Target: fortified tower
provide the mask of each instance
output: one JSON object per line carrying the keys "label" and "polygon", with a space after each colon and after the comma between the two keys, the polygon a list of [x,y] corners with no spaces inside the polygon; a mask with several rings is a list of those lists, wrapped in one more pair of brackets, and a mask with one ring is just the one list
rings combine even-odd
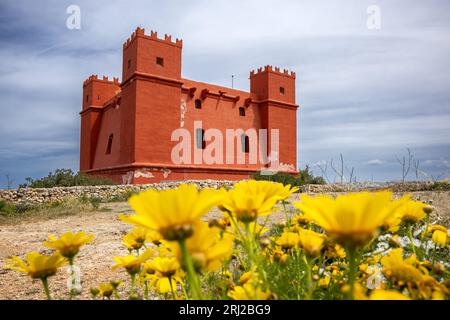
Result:
{"label": "fortified tower", "polygon": [[[268,151],[277,144],[279,152],[270,161],[278,163],[280,171],[296,173],[296,126],[295,73],[266,66],[250,73],[250,92],[182,78],[182,41],[167,35],[161,38],[153,31],[146,35],[143,28],[137,28],[123,45],[122,80],[92,75],[83,83],[80,148],[80,171],[93,175],[108,177],[118,183],[150,183],[165,180],[208,179],[220,179],[235,180],[248,178],[254,173],[266,167],[261,158],[268,158],[261,149],[261,129],[267,129]],[[185,142],[188,147],[182,150],[183,161],[174,160],[172,151]],[[188,134],[185,141],[174,140],[172,135],[181,131]],[[229,149],[228,132],[233,131]],[[238,151],[242,156],[243,162],[237,161]],[[194,159],[199,153],[201,162]],[[255,139],[251,139],[252,132],[260,132],[254,134]],[[196,123],[201,123],[201,128],[196,127]],[[259,162],[250,160],[259,157]],[[279,135],[273,135],[272,131],[277,131]]]}
{"label": "fortified tower", "polygon": [[[278,161],[281,166],[285,165],[294,166],[295,172],[297,163],[296,154],[296,126],[296,120],[297,108],[295,96],[295,84],[296,74],[285,69],[281,72],[279,67],[265,66],[264,68],[260,68],[256,71],[250,71],[250,92],[254,95],[258,102],[261,115],[261,127],[267,129],[268,133],[268,150],[271,150],[274,143],[279,143],[279,156]],[[272,141],[271,130],[279,130],[279,137],[278,141]]]}
{"label": "fortified tower", "polygon": [[120,92],[120,86],[118,78],[113,78],[112,82],[105,75],[101,80],[95,75],[93,75],[83,82],[83,97],[81,117],[80,157],[80,171],[87,170],[92,168],[96,148],[97,144],[103,110],[105,102],[112,98]]}
{"label": "fortified tower", "polygon": [[122,142],[126,150],[133,150],[134,158],[122,160],[138,163],[156,163],[163,164],[170,163],[170,150],[172,146],[170,139],[172,131],[179,126],[179,108],[182,83],[181,78],[181,65],[182,41],[177,39],[173,42],[171,36],[165,35],[163,39],[159,39],[157,33],[152,31],[150,35],[145,35],[144,29],[138,28],[123,45],[122,88],[122,108],[127,110],[122,120],[121,131],[127,133]]}

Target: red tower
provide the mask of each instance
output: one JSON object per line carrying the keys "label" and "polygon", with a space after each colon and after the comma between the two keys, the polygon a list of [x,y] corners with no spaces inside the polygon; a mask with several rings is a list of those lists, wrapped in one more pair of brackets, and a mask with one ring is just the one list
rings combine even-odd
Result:
{"label": "red tower", "polygon": [[[115,77],[112,82],[106,77],[99,79],[93,74],[83,84],[83,105],[81,114],[80,171],[111,178],[118,183],[147,183],[165,180],[206,179],[242,179],[276,162],[280,165],[274,169],[296,173],[296,112],[298,107],[295,103],[295,73],[269,66],[250,73],[250,92],[208,84],[182,78],[181,73],[182,40],[172,41],[171,36],[165,35],[164,39],[160,39],[155,31],[145,36],[144,29],[138,28],[123,45],[122,83]],[[267,163],[267,155],[277,142],[276,160],[272,155]],[[267,137],[267,149],[261,148],[262,142]]]}

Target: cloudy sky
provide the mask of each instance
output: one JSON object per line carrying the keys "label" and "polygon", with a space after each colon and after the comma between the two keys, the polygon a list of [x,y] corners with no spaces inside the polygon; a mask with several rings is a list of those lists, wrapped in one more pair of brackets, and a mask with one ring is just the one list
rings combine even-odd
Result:
{"label": "cloudy sky", "polygon": [[[58,167],[78,169],[79,137],[79,115],[83,80],[90,74],[120,76],[122,43],[137,26],[183,39],[183,77],[229,86],[231,74],[235,74],[235,87],[249,90],[248,75],[250,69],[270,64],[297,71],[298,131],[298,158],[300,167],[310,164],[318,174],[318,165],[328,163],[328,179],[335,180],[329,164],[331,158],[336,164],[342,152],[347,168],[353,167],[359,180],[391,180],[401,178],[401,169],[396,160],[409,147],[420,162],[420,170],[435,178],[450,171],[450,2],[445,0],[410,1],[348,0],[274,1],[250,0],[180,1],[42,1],[15,1],[0,3],[0,188],[6,185],[5,175],[9,173],[16,186],[28,176],[39,177]],[[67,7],[74,4],[81,8],[81,30],[71,30],[66,27]],[[372,17],[371,5],[376,5],[381,11],[380,29],[367,28],[367,21]]]}

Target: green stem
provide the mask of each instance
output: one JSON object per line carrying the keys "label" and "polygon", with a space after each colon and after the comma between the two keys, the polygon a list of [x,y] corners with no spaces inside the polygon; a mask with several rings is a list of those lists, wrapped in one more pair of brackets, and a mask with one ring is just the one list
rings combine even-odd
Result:
{"label": "green stem", "polygon": [[412,225],[409,225],[408,232],[408,236],[411,244],[411,248],[414,254],[416,255],[416,253],[413,236],[412,229]]}
{"label": "green stem", "polygon": [[253,241],[253,237],[251,234],[249,226],[249,223],[245,223],[245,230],[246,234],[245,241],[248,253],[249,259],[249,266],[251,266],[254,262],[254,258]]}
{"label": "green stem", "polygon": [[348,299],[353,300],[354,298],[354,290],[356,277],[357,269],[357,253],[356,249],[352,248],[347,248],[347,251],[349,263],[348,284],[350,288],[349,290]]}
{"label": "green stem", "polygon": [[287,212],[285,201],[283,199],[282,203],[284,214],[286,219],[286,223],[287,227],[289,227],[291,223],[290,219]]}
{"label": "green stem", "polygon": [[149,281],[145,280],[144,285],[144,296],[145,300],[148,300],[149,295],[148,282]]}
{"label": "green stem", "polygon": [[135,276],[137,275],[133,274],[131,275],[129,276],[131,276],[131,280],[130,293],[129,292],[130,297],[133,297],[135,292]]}
{"label": "green stem", "polygon": [[172,277],[170,276],[168,277],[171,291],[173,299],[174,300],[176,300],[176,296],[173,288],[172,281]]}
{"label": "green stem", "polygon": [[179,244],[184,264],[187,270],[190,290],[192,291],[192,295],[195,300],[203,299],[202,298],[200,290],[200,287],[197,275],[194,269],[193,263],[188,251],[184,238],[183,240],[179,240]]}
{"label": "green stem", "polygon": [[45,294],[47,298],[47,300],[52,300],[51,296],[50,295],[48,285],[48,281],[46,277],[45,278],[41,278],[42,284],[43,282],[44,290]]}
{"label": "green stem", "polygon": [[309,263],[308,259],[304,254],[303,256],[303,260],[306,266],[306,273],[307,279],[306,277],[307,283],[306,285],[307,289],[306,300],[311,300],[312,298],[313,284],[312,279],[312,275],[311,266]]}
{"label": "green stem", "polygon": [[266,285],[268,282],[266,273],[263,267],[261,266],[259,257],[255,254],[255,239],[250,231],[249,223],[245,223],[245,228],[246,236],[244,240],[246,245],[247,253],[249,258],[248,261],[249,266],[255,265],[258,272],[262,277],[262,279]]}

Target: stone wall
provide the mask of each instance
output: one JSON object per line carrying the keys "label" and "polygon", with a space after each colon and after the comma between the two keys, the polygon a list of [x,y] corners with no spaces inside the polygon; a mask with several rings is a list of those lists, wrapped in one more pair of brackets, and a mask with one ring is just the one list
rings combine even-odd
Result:
{"label": "stone wall", "polygon": [[[200,188],[210,187],[216,189],[222,187],[231,188],[235,182],[231,181],[201,180],[194,180],[190,181],[182,181],[164,182],[152,184],[134,185],[83,186],[71,187],[39,188],[29,188],[14,190],[0,190],[0,199],[15,203],[44,203],[54,201],[58,201],[72,197],[74,198],[83,196],[93,198],[99,198],[104,201],[123,199],[125,195],[148,189],[162,190],[176,187],[182,183],[190,183],[195,184]],[[353,192],[366,190],[371,191],[389,189],[395,192],[403,192],[426,191],[433,190],[433,183],[429,182],[409,182],[407,183],[366,183],[348,184],[306,185],[300,187],[300,192],[311,193]],[[444,190],[450,190],[450,183],[444,185]]]}
{"label": "stone wall", "polygon": [[58,201],[72,197],[73,198],[82,197],[99,198],[103,201],[107,201],[121,198],[126,194],[136,193],[148,189],[162,190],[176,187],[182,183],[189,183],[197,185],[200,189],[208,187],[216,189],[222,187],[231,188],[235,182],[227,181],[201,180],[203,181],[184,181],[164,182],[152,184],[132,185],[118,185],[96,186],[57,187],[51,188],[24,188],[16,190],[0,190],[0,198],[13,203],[44,203],[54,201]]}

